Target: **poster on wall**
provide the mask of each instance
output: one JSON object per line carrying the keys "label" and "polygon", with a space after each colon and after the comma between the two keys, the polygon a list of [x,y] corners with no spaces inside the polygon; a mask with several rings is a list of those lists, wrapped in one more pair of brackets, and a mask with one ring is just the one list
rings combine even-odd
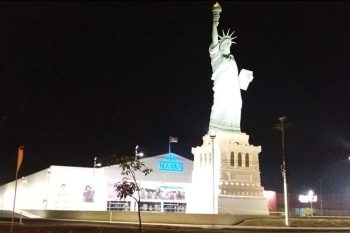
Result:
{"label": "poster on wall", "polygon": [[[141,187],[140,192],[140,196],[141,200],[146,200],[150,201],[155,200],[165,200],[180,201],[184,201],[186,196],[186,194],[185,187],[181,185],[162,185],[158,183],[153,182],[151,183],[144,183]],[[115,181],[109,181],[107,186],[108,200],[120,200],[117,196],[116,187],[117,182]]]}
{"label": "poster on wall", "polygon": [[66,183],[62,183],[57,187],[54,202],[54,209],[68,209],[69,205],[69,195],[70,191],[69,188]]}
{"label": "poster on wall", "polygon": [[184,187],[178,186],[160,185],[162,186],[152,187],[148,187],[146,186],[141,188],[140,193],[140,195],[141,199],[146,200],[176,200],[181,201],[185,200],[185,194]]}
{"label": "poster on wall", "polygon": [[83,193],[83,202],[87,202],[90,203],[94,202],[94,196],[95,192],[90,185],[86,185],[84,190]]}

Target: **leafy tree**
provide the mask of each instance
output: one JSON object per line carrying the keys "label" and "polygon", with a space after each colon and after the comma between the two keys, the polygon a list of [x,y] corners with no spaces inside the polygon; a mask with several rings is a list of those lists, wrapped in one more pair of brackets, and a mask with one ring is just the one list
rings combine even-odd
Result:
{"label": "leafy tree", "polygon": [[123,176],[122,181],[117,183],[116,186],[117,195],[120,199],[124,199],[128,197],[133,198],[137,203],[138,207],[139,229],[141,233],[142,231],[140,208],[141,201],[140,200],[140,189],[141,189],[140,185],[137,181],[137,176],[136,178],[137,173],[142,173],[146,176],[152,172],[152,169],[150,169],[141,161],[132,157],[123,157],[118,160],[119,165],[122,170],[121,175]]}

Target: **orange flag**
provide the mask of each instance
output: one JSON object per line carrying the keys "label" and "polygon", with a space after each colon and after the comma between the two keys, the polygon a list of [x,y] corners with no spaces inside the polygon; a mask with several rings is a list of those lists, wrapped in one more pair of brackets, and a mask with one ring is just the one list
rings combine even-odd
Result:
{"label": "orange flag", "polygon": [[16,174],[17,174],[20,168],[21,164],[23,160],[24,151],[23,153],[24,146],[20,146],[18,149],[17,165]]}

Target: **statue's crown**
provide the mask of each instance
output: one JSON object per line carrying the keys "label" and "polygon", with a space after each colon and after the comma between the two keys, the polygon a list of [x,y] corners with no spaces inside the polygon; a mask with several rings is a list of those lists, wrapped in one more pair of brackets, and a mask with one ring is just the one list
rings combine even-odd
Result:
{"label": "statue's crown", "polygon": [[237,43],[233,40],[237,38],[237,36],[232,37],[232,35],[233,35],[235,31],[233,31],[230,35],[230,30],[229,28],[226,34],[223,29],[222,32],[222,36],[218,35],[219,37],[219,41],[220,45],[224,40],[229,40],[233,43],[235,44]]}

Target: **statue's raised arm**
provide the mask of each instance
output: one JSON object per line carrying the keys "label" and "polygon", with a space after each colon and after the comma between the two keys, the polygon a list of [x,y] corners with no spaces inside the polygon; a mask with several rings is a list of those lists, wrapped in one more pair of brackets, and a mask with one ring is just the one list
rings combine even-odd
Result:
{"label": "statue's raised arm", "polygon": [[219,43],[218,36],[218,32],[217,28],[219,24],[220,12],[221,14],[222,9],[218,2],[213,5],[212,11],[213,13],[213,20],[212,37],[212,42],[213,46],[214,46]]}

